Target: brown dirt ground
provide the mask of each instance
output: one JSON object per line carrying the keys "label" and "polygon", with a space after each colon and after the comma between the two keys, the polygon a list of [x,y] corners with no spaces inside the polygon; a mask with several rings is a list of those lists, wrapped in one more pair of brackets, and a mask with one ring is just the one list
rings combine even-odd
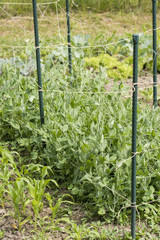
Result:
{"label": "brown dirt ground", "polygon": [[[142,92],[147,90],[153,87],[153,76],[152,74],[147,72],[148,71],[143,71],[143,75],[141,74],[138,78],[138,99],[140,100],[144,100],[142,101],[150,103],[152,104],[149,99],[145,99],[143,95],[142,96]],[[122,92],[122,96],[127,97],[132,97],[132,92],[134,91],[133,84],[133,79],[131,78],[123,82],[123,85],[128,89],[127,93],[125,89],[123,94],[123,89]],[[109,83],[105,85],[105,89],[107,92],[111,91],[113,90],[111,90],[114,85],[114,81],[113,80],[109,80]],[[157,74],[157,87],[159,87],[160,85],[160,74]],[[121,84],[121,81],[118,81],[118,84]]]}

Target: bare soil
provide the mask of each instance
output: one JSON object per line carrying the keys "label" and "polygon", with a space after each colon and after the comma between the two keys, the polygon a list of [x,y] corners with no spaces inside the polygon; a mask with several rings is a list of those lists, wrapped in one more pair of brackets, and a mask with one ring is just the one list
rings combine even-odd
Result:
{"label": "bare soil", "polygon": [[[65,221],[61,221],[56,224],[54,223],[60,219],[67,218],[73,221],[78,225],[82,224],[82,219],[87,218],[84,208],[76,204],[71,205],[69,204],[62,204],[57,214],[57,218],[52,224],[50,219],[48,219],[52,217],[52,212],[47,203],[43,206],[43,210],[40,212],[38,220],[37,229],[35,229],[34,224],[34,213],[31,205],[27,206],[25,214],[22,213],[23,218],[22,221],[26,219],[30,215],[30,219],[23,225],[21,229],[18,226],[18,222],[13,215],[14,215],[14,208],[9,204],[5,202],[4,208],[0,207],[0,231],[4,231],[4,237],[0,239],[7,240],[29,240],[33,239],[40,240],[38,239],[47,240],[61,240],[65,239],[68,235],[66,229],[70,226]],[[60,190],[57,195],[57,199],[63,195],[66,194],[66,190]],[[60,230],[53,229],[59,226]]]}
{"label": "bare soil", "polygon": [[[143,71],[143,75],[141,74],[138,78],[138,98],[139,100],[143,100],[145,102],[152,103],[151,101],[143,96],[142,92],[146,91],[152,88],[153,88],[153,74]],[[129,91],[124,90],[124,92],[122,89],[122,96],[127,97],[132,97],[132,92],[134,91],[133,80],[131,77],[130,79],[122,81],[118,81],[117,83],[118,85],[123,84],[125,89],[126,87],[128,90]],[[115,84],[113,79],[110,79],[108,83],[105,86],[105,90],[108,92],[112,91],[112,89],[114,85]],[[160,74],[157,74],[157,87],[159,87],[160,85]]]}

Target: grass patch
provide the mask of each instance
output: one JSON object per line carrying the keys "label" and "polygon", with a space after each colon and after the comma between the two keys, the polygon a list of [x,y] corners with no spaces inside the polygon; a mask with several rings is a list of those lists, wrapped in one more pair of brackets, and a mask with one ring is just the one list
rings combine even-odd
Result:
{"label": "grass patch", "polygon": [[[115,15],[111,13],[100,14],[96,13],[82,13],[78,12],[76,13],[72,13],[71,18],[71,37],[81,33],[82,35],[89,34],[94,44],[94,42],[98,45],[102,45],[107,43],[108,39],[112,38],[114,32],[114,41],[121,37],[126,33],[130,33],[131,34],[137,32],[142,32],[151,28],[152,28],[152,24],[151,20],[152,18],[151,14],[147,15],[123,14],[119,13]],[[12,14],[10,18],[5,14],[5,18],[0,18],[1,27],[0,48],[0,52],[1,56],[6,53],[7,48],[2,48],[2,44],[11,46],[24,45],[24,41],[33,42],[34,46],[34,33],[33,21],[32,16],[20,16],[14,17]],[[53,41],[53,45],[58,43],[67,41],[66,34],[67,31],[66,26],[66,17],[64,13],[60,13],[57,18],[56,14],[50,15],[39,16],[39,31],[40,39],[49,39]],[[13,52],[13,48],[9,50]],[[159,19],[159,14],[158,16],[157,22]]]}
{"label": "grass patch", "polygon": [[[71,9],[75,10],[84,11],[90,11],[88,10],[95,11],[103,12],[108,11],[124,11],[122,12],[129,11],[131,12],[136,11],[134,12],[141,11],[151,11],[152,7],[152,4],[150,0],[143,0],[141,1],[137,0],[133,2],[132,0],[124,0],[126,1],[116,0],[118,1],[113,0],[109,1],[110,0],[96,0],[94,1],[90,0],[82,1],[84,0],[77,1],[79,0],[75,0],[74,2],[70,1],[70,5]],[[1,6],[5,7],[6,10],[11,9],[12,13],[14,16],[18,15],[22,15],[30,12],[32,10],[31,9],[30,5],[16,5],[16,8],[15,5],[5,5],[1,4]],[[41,11],[54,12],[56,11],[56,4],[52,3],[54,4],[46,5],[39,5]],[[25,3],[32,3],[28,0],[26,1],[20,0],[11,0],[10,3],[14,2]],[[64,8],[65,8],[65,2],[64,0],[60,0],[57,4]],[[40,4],[45,2],[46,3],[51,2],[48,0],[39,0],[36,2]],[[2,0],[1,3],[6,2],[5,0]]]}

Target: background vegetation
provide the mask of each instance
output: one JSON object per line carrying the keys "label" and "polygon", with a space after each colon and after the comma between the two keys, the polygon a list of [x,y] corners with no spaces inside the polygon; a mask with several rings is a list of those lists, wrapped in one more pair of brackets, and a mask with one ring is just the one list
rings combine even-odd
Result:
{"label": "background vegetation", "polygon": [[[142,10],[143,11],[151,11],[152,4],[152,0],[122,0],[84,0],[75,0],[73,1],[71,0],[70,3],[71,8],[75,10],[89,11],[89,10],[102,12],[109,11],[121,11],[126,12],[124,11],[138,12]],[[32,8],[28,5],[24,6],[20,5],[16,6],[16,9],[14,6],[10,7],[9,7],[5,5],[5,9],[9,9],[13,11],[13,15],[23,15],[27,12],[32,12]],[[48,8],[47,6],[47,11],[57,11],[55,6],[57,5],[53,4]],[[31,1],[29,0],[23,1],[25,0],[11,0],[8,2],[14,2],[31,3]],[[65,1],[63,0],[57,1],[59,2],[57,3],[61,5],[61,7],[65,8]],[[50,2],[52,2],[49,0],[44,0],[46,1],[41,0],[37,0],[37,3]],[[44,5],[42,8],[46,9],[46,5]],[[157,3],[158,7],[160,1],[158,0]],[[6,2],[6,0],[1,0],[1,2]]]}

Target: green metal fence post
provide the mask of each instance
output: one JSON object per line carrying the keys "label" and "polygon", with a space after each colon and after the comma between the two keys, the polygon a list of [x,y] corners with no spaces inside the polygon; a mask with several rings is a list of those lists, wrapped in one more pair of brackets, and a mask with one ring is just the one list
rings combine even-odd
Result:
{"label": "green metal fence post", "polygon": [[35,39],[36,55],[37,68],[38,82],[39,98],[40,114],[41,121],[41,125],[45,124],[44,123],[44,117],[43,100],[42,84],[41,75],[41,71],[40,56],[39,39],[38,28],[38,24],[37,9],[37,5],[36,0],[32,0],[33,6],[34,25]]}
{"label": "green metal fence post", "polygon": [[157,29],[156,18],[156,0],[152,0],[152,7],[153,23],[153,105],[155,109],[157,106],[157,31],[156,27]]}
{"label": "green metal fence post", "polygon": [[136,218],[136,150],[137,132],[137,95],[138,85],[137,87],[138,81],[138,51],[139,35],[133,35],[133,42],[134,46],[133,53],[133,97],[132,116],[132,168],[131,187],[131,193],[132,191],[131,198],[131,233],[132,239],[135,239]]}
{"label": "green metal fence post", "polygon": [[69,0],[66,0],[66,7],[67,21],[67,31],[68,45],[68,51],[69,65],[69,73],[73,72],[72,71],[72,65],[71,50],[71,40],[70,25],[70,20],[69,5]]}

